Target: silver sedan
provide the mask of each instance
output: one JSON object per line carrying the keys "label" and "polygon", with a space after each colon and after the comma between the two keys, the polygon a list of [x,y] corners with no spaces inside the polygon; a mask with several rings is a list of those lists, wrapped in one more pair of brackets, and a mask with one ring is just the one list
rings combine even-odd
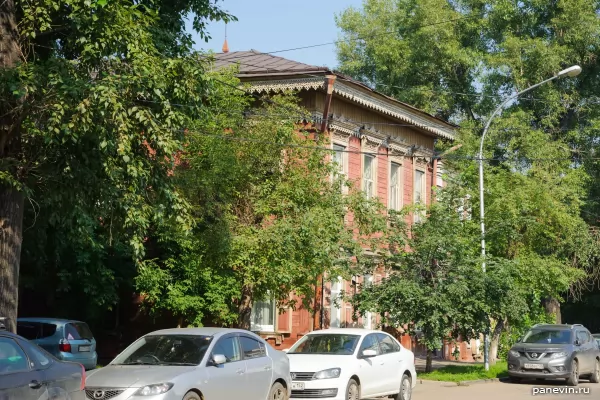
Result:
{"label": "silver sedan", "polygon": [[222,328],[182,328],[156,331],[140,338],[121,353],[107,366],[89,373],[86,380],[86,397],[91,400],[120,400],[133,399],[140,400],[146,397],[153,400],[221,400],[225,399],[272,400],[288,400],[291,392],[289,360],[286,354],[274,349],[260,337],[248,331]]}

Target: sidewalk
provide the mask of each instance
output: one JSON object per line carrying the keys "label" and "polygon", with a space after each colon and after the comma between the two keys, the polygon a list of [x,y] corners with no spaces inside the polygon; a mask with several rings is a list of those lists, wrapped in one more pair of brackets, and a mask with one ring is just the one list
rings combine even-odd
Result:
{"label": "sidewalk", "polygon": [[[479,365],[483,364],[480,362],[463,362],[433,358],[432,363],[432,368],[437,369],[442,368],[448,366],[456,366]],[[426,356],[415,356],[415,367],[417,372],[424,372],[426,364]]]}

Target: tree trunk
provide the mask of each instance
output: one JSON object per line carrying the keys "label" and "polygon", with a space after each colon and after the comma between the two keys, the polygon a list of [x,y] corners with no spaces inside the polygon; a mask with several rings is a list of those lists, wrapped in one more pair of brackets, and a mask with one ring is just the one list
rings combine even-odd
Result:
{"label": "tree trunk", "polygon": [[432,362],[432,350],[428,349],[427,351],[426,360],[425,372],[431,372],[433,371]]}
{"label": "tree trunk", "polygon": [[242,293],[240,301],[238,307],[238,320],[237,327],[240,329],[251,330],[251,320],[252,298],[252,287],[249,285],[244,285],[242,289]]}
{"label": "tree trunk", "polygon": [[[0,317],[9,318],[5,322],[7,330],[15,332],[18,303],[18,291],[19,273],[22,239],[22,232],[24,197],[14,186],[0,184]],[[20,59],[20,53],[16,20],[16,13],[14,0],[1,0],[0,5],[0,69],[13,69]],[[12,112],[9,102],[7,108],[0,109],[0,162],[8,158],[18,159],[20,152],[20,119]],[[11,170],[12,176],[16,179],[16,170]],[[12,100],[4,99],[7,103]]]}
{"label": "tree trunk", "polygon": [[321,275],[317,280],[315,284],[315,293],[313,313],[313,330],[319,330],[321,327],[321,301],[323,294],[321,289],[322,289],[321,283],[325,276]]}
{"label": "tree trunk", "polygon": [[490,346],[489,353],[489,361],[491,365],[495,364],[498,359],[498,353],[500,336],[504,328],[505,324],[505,320],[501,320],[497,322],[495,327],[492,333]]}
{"label": "tree trunk", "polygon": [[6,329],[12,332],[16,332],[16,323],[18,303],[18,291],[20,258],[21,254],[22,234],[23,212],[24,201],[23,194],[13,188],[9,188],[5,186],[0,186],[0,317],[5,317],[9,319],[5,322]]}
{"label": "tree trunk", "polygon": [[542,300],[542,304],[545,310],[548,315],[554,315],[556,319],[555,324],[561,324],[562,322],[561,311],[559,302],[556,298],[552,297],[547,297]]}

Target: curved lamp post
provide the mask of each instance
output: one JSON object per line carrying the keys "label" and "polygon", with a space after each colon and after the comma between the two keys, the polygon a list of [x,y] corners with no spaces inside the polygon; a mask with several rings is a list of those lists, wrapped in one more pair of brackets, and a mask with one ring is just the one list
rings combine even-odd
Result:
{"label": "curved lamp post", "polygon": [[[481,244],[482,268],[483,272],[486,273],[486,265],[485,261],[486,253],[484,214],[484,189],[483,166],[483,145],[486,134],[494,117],[498,116],[506,105],[512,100],[527,92],[553,80],[565,77],[574,77],[579,75],[582,70],[580,66],[575,65],[561,71],[556,75],[550,78],[529,87],[507,98],[497,107],[488,120],[484,128],[480,143],[478,158],[479,162],[479,181],[480,203]],[[484,333],[484,360],[485,370],[489,371],[489,332]]]}

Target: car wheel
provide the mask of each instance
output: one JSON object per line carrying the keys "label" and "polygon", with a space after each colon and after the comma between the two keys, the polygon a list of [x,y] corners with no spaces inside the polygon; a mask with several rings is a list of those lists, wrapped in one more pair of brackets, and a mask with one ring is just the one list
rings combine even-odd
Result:
{"label": "car wheel", "polygon": [[412,381],[410,377],[406,374],[403,374],[401,381],[400,388],[400,392],[393,398],[396,400],[411,400],[412,396]]}
{"label": "car wheel", "polygon": [[269,393],[268,400],[288,400],[288,393],[284,386],[280,383],[276,382],[272,387]]}
{"label": "car wheel", "polygon": [[597,358],[595,362],[595,367],[594,371],[590,377],[590,382],[595,383],[599,383],[600,381],[600,362]]}
{"label": "car wheel", "polygon": [[509,380],[512,383],[517,384],[521,383],[521,378],[512,376],[511,377],[510,375]]}
{"label": "car wheel", "polygon": [[202,400],[202,398],[198,393],[191,391],[184,396],[183,400]]}
{"label": "car wheel", "polygon": [[573,360],[572,363],[571,370],[571,374],[567,380],[567,385],[572,386],[577,386],[579,382],[579,368],[577,360]]}
{"label": "car wheel", "polygon": [[346,399],[349,400],[359,400],[360,398],[360,388],[358,384],[354,379],[350,379],[350,380],[347,386],[346,395]]}

